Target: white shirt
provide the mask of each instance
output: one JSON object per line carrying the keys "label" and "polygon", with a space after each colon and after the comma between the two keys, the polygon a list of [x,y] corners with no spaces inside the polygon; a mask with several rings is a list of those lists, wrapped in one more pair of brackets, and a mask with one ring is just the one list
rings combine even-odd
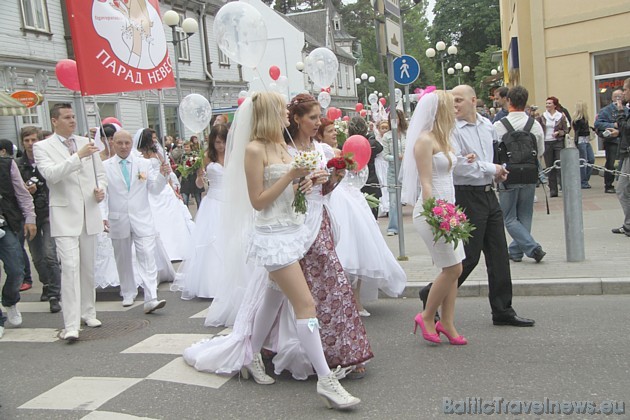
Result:
{"label": "white shirt", "polygon": [[[496,172],[496,167],[493,162],[494,158],[494,153],[493,142],[498,142],[497,133],[489,120],[479,114],[476,114],[476,123],[470,123],[464,120],[457,120],[453,131],[451,135],[451,143],[454,152],[457,158],[457,163],[454,167],[453,172],[453,177],[454,185],[467,185],[482,186],[492,183]],[[476,156],[475,162],[468,163],[465,156],[473,152]]]}
{"label": "white shirt", "polygon": [[[512,111],[506,117],[514,129],[515,130],[522,130],[525,126],[529,117],[524,111]],[[542,156],[544,152],[544,133],[542,128],[538,122],[535,120],[530,132],[536,137],[538,152],[538,157]],[[507,130],[503,124],[498,120],[494,125],[498,138],[502,139]]]}

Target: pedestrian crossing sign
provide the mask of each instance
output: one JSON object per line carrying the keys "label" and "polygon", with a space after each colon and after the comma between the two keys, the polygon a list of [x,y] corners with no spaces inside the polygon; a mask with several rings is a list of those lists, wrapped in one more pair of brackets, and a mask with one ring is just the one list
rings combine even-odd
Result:
{"label": "pedestrian crossing sign", "polygon": [[402,85],[408,85],[412,83],[419,77],[420,71],[420,67],[418,62],[413,56],[407,55],[402,55],[402,56],[395,58],[393,62],[394,79],[397,84]]}

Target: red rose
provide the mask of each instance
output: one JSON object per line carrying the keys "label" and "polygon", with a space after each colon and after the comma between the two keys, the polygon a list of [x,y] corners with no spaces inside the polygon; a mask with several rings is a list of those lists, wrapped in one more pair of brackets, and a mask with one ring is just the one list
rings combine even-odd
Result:
{"label": "red rose", "polygon": [[334,168],[339,170],[347,168],[346,167],[346,162],[343,158],[339,157],[337,157],[329,160],[327,164],[327,168]]}

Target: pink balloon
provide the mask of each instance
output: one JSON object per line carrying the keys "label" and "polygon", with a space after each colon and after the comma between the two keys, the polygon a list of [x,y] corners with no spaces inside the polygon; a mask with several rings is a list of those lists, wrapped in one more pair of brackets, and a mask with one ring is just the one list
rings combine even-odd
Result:
{"label": "pink balloon", "polygon": [[385,106],[386,104],[386,99],[384,98],[380,98],[379,100],[382,105]]}
{"label": "pink balloon", "polygon": [[238,97],[237,104],[239,106],[244,102],[246,98],[244,97],[240,97],[239,99]]}
{"label": "pink balloon", "polygon": [[349,121],[350,119],[350,117],[348,116],[344,116],[343,119],[343,121]]}
{"label": "pink balloon", "polygon": [[364,109],[360,111],[360,116],[362,117],[366,117],[367,113],[368,112]]}
{"label": "pink balloon", "polygon": [[367,164],[371,156],[371,149],[369,141],[363,136],[359,135],[353,135],[348,138],[344,143],[342,149],[344,153],[353,153],[353,157],[357,164],[357,171],[363,169]]}
{"label": "pink balloon", "polygon": [[357,103],[355,106],[356,113],[357,112],[359,112],[364,109],[364,105],[361,103]]}
{"label": "pink balloon", "polygon": [[115,124],[121,127],[122,127],[122,124],[117,118],[113,117],[108,117],[102,120],[102,122],[103,126],[105,124]]}
{"label": "pink balloon", "polygon": [[80,91],[81,89],[79,81],[77,66],[76,61],[69,59],[62,59],[56,64],[55,71],[57,78],[62,85],[68,89],[74,91]]}
{"label": "pink balloon", "polygon": [[274,81],[279,79],[281,73],[279,67],[278,67],[274,65],[269,68],[269,74],[270,76]]}

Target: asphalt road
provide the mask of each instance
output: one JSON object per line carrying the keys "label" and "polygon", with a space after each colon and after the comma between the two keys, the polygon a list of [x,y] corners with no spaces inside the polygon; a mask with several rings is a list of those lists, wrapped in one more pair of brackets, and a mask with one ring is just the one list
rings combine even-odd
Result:
{"label": "asphalt road", "polygon": [[[0,340],[1,367],[0,419],[119,419],[114,413],[156,419],[338,419],[342,418],[373,419],[397,418],[402,419],[456,418],[461,416],[443,414],[443,399],[463,400],[469,398],[539,401],[549,400],[570,401],[588,400],[598,403],[607,399],[630,404],[630,352],[628,334],[630,296],[520,297],[513,303],[519,314],[537,319],[534,328],[497,327],[492,325],[487,300],[483,298],[459,298],[457,310],[458,330],[469,339],[469,346],[457,347],[445,343],[433,348],[412,334],[413,318],[419,307],[417,299],[385,299],[366,305],[373,315],[365,321],[375,356],[364,379],[343,382],[347,389],[364,402],[349,413],[327,410],[315,394],[316,379],[301,382],[284,375],[273,386],[263,386],[234,377],[216,388],[146,378],[178,358],[178,354],[120,353],[158,334],[195,334],[218,333],[220,329],[205,329],[200,318],[188,318],[208,307],[205,300],[182,301],[171,292],[160,293],[169,301],[164,311],[153,316],[143,315],[141,305],[125,312],[100,312],[99,317],[104,323],[103,338],[79,341],[71,346],[61,341],[29,343]],[[82,378],[95,378],[82,386],[99,388],[111,378],[129,378],[133,383],[121,392],[101,403],[87,402],[72,409],[50,409],[59,398],[45,392]],[[58,328],[61,323],[60,314],[24,313],[23,328]],[[492,418],[527,418],[532,416],[500,414]],[[625,407],[625,414],[608,416],[623,419],[630,418],[630,407]],[[122,330],[138,320],[148,320],[135,326],[140,329]],[[35,403],[41,404],[40,409],[18,407]],[[593,418],[586,415],[573,414],[570,418]],[[62,391],[66,396],[73,397],[77,391]],[[560,418],[553,414],[543,418]]]}

